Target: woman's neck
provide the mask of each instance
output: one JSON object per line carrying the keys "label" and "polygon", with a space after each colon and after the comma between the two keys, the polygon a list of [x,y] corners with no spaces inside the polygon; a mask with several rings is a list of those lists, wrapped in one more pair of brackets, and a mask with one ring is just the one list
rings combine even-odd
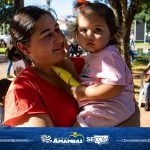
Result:
{"label": "woman's neck", "polygon": [[35,66],[33,63],[31,66],[33,70],[39,74],[47,75],[45,74],[50,75],[54,73],[54,72],[51,67],[52,66],[46,66],[42,67],[40,66]]}

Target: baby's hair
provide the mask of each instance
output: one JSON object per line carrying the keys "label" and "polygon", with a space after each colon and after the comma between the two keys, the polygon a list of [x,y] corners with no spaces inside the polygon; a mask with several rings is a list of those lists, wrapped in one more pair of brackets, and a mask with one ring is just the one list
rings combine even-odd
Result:
{"label": "baby's hair", "polygon": [[117,33],[119,30],[119,29],[116,23],[116,19],[114,13],[112,9],[106,5],[101,3],[93,3],[85,1],[83,2],[78,2],[74,3],[74,8],[78,11],[77,14],[76,25],[74,29],[74,32],[77,33],[78,23],[79,15],[81,14],[85,16],[87,16],[91,14],[91,13],[95,13],[96,14],[100,17],[104,19],[110,31],[112,39],[111,37],[111,39],[109,43],[110,44],[117,44]]}
{"label": "baby's hair", "polygon": [[3,100],[2,97],[5,96],[12,81],[11,81],[6,78],[4,78],[0,80],[0,102],[4,101]]}

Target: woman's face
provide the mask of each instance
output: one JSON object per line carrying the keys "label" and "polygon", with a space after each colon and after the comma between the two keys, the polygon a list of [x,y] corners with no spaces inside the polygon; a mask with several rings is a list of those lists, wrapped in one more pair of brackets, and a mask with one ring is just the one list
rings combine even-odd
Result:
{"label": "woman's face", "polygon": [[109,42],[111,37],[110,32],[108,26],[103,18],[94,13],[91,14],[86,16],[82,15],[84,14],[79,14],[78,19],[78,25],[77,36],[79,43],[80,46],[84,49],[90,52],[97,52],[103,49]]}
{"label": "woman's face", "polygon": [[59,26],[56,22],[50,15],[46,14],[45,13],[37,22],[35,28],[35,30],[31,38],[29,45],[29,56],[34,64],[35,65],[41,66],[43,65],[47,66],[52,65],[56,63],[61,61],[64,57],[65,56],[64,45],[64,36],[59,28]]}

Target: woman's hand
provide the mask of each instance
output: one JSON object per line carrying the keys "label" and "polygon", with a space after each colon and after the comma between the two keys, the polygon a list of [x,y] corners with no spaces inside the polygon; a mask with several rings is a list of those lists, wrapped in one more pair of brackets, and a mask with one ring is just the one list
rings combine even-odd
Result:
{"label": "woman's hand", "polygon": [[86,86],[80,85],[81,86],[73,87],[71,89],[72,93],[75,99],[79,101],[81,100],[85,100],[86,99],[85,94]]}

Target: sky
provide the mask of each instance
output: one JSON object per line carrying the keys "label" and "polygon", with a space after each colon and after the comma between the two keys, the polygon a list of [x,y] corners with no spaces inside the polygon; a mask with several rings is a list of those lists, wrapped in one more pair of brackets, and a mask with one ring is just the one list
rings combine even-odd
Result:
{"label": "sky", "polygon": [[[52,0],[51,7],[54,8],[54,9],[56,12],[58,16],[58,17],[63,16],[69,15],[73,15],[72,8],[73,6],[72,5],[74,1],[75,0]],[[90,0],[88,1],[92,1],[94,0]]]}
{"label": "sky", "polygon": [[52,0],[51,7],[54,8],[54,9],[56,12],[58,16],[59,17],[68,15],[72,15],[73,14],[72,11],[72,6],[73,0]]}
{"label": "sky", "polygon": [[[68,15],[72,15],[73,14],[72,11],[72,4],[74,0],[50,0],[52,1],[51,4],[51,8],[53,8],[55,10],[58,17],[59,18],[61,18],[63,15],[63,17]],[[25,6],[30,5],[46,5],[46,0],[24,0],[24,4]]]}
{"label": "sky", "polygon": [[[73,0],[52,0],[50,7],[54,9],[55,10],[57,15],[58,15],[58,18],[62,16],[72,15],[72,6]],[[24,4],[25,6],[30,5],[46,5],[46,0],[24,0]]]}

